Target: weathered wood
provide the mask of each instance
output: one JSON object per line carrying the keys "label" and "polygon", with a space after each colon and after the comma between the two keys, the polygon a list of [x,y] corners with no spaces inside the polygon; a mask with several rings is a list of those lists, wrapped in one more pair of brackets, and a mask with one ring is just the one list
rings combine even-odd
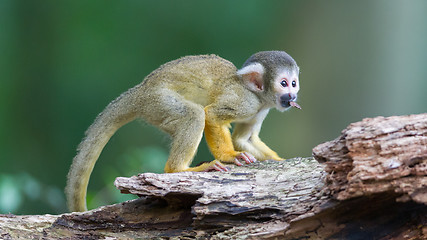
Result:
{"label": "weathered wood", "polygon": [[[140,238],[173,237],[183,236],[201,238],[211,237],[226,238],[233,236],[254,236],[258,237],[275,236],[283,233],[288,224],[285,219],[292,219],[299,215],[309,212],[327,198],[322,192],[323,187],[322,180],[324,173],[322,165],[312,158],[297,158],[287,161],[280,162],[272,161],[258,162],[254,164],[242,167],[230,165],[231,171],[226,173],[214,172],[197,173],[193,172],[188,172],[169,174],[159,174],[147,173],[129,178],[118,178],[115,183],[124,191],[145,197],[119,204],[103,207],[83,213],[74,213],[57,216],[49,216],[50,221],[42,222],[49,228],[39,228],[33,229],[32,236],[42,236],[46,239],[58,239],[59,233],[64,237],[95,238],[108,236],[121,239],[125,237]],[[16,234],[13,226],[1,225],[15,218],[16,225],[35,223],[38,219],[25,216],[0,216],[0,232],[6,234]],[[20,231],[18,235],[14,235],[13,240],[17,236],[28,237],[24,231]]]}
{"label": "weathered wood", "polygon": [[[207,172],[203,173],[189,172],[176,173],[167,175],[147,173],[129,178],[116,178],[115,185],[124,193],[130,193],[141,196],[155,196],[163,198],[172,206],[179,206],[188,203],[188,199],[193,199],[192,210],[196,217],[196,222],[201,226],[208,227],[223,226],[234,226],[237,215],[242,214],[249,218],[261,218],[260,213],[264,219],[273,219],[279,216],[284,217],[289,214],[304,213],[308,211],[322,198],[322,187],[323,167],[311,158],[296,158],[285,162],[263,161],[243,168],[230,165],[231,172],[227,173]],[[223,215],[220,222],[211,222],[212,216],[216,217],[219,213]]]}
{"label": "weathered wood", "polygon": [[404,201],[413,200],[417,202],[427,204],[427,114],[418,114],[420,115],[368,118],[360,122],[351,124],[344,130],[339,138],[319,145],[313,149],[313,156],[321,162],[325,162],[326,166],[328,189],[337,199],[342,200],[378,193],[389,192],[403,193],[399,200]]}
{"label": "weathered wood", "polygon": [[421,239],[427,239],[427,182],[427,114],[396,117],[366,119],[348,126],[336,140],[319,145],[313,149],[314,158],[296,158],[281,162],[267,161],[241,167],[231,166],[230,172],[156,174],[147,173],[127,178],[117,178],[115,184],[122,192],[140,195],[139,199],[84,212],[59,215],[29,216],[0,215],[0,239],[62,239],[93,239],[106,238],[113,239],[156,238],[213,239]]}

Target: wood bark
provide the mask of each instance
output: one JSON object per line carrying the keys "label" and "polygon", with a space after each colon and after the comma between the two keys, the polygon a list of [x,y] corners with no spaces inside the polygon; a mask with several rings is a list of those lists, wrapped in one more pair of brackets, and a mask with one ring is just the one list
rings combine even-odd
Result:
{"label": "wood bark", "polygon": [[146,173],[128,178],[117,178],[115,184],[121,192],[139,195],[139,199],[103,207],[83,213],[74,213],[59,215],[26,216],[0,215],[0,239],[148,239],[152,238],[173,239],[399,239],[427,239],[427,114],[367,119],[349,125],[337,139],[319,145],[313,149],[313,158],[296,158],[281,162],[265,161],[242,167],[230,166],[231,171],[226,173],[213,172],[201,173],[189,172],[169,174]]}
{"label": "wood bark", "polygon": [[385,118],[381,117],[366,119],[350,125],[342,132],[341,136],[333,141],[318,145],[313,150],[313,156],[321,162],[325,162],[326,166],[328,189],[339,200],[343,200],[361,196],[390,191],[402,194],[398,200],[403,201],[411,200],[421,203],[427,203],[427,180],[426,176],[427,170],[427,114],[418,114],[420,115],[398,116]]}

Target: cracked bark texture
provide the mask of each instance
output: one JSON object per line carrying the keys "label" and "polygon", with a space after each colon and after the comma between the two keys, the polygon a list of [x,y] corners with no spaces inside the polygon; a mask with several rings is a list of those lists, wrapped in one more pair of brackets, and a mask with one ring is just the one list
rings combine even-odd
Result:
{"label": "cracked bark texture", "polygon": [[0,215],[0,239],[160,239],[389,239],[427,239],[427,233],[427,182],[427,114],[384,118],[380,117],[367,119],[349,125],[337,139],[320,145],[313,149],[314,158],[296,158],[281,162],[271,161],[260,162],[242,167],[230,166],[231,171],[226,173],[213,172],[203,173],[190,172],[169,174],[146,173],[128,178],[117,178],[115,184],[121,192],[139,195],[139,199],[100,208],[86,212],[57,215],[28,216]]}
{"label": "cracked bark texture", "polygon": [[427,113],[417,115],[369,118],[356,123],[350,124],[337,139],[319,145],[313,149],[313,156],[318,160],[326,164],[325,170],[328,174],[327,180],[328,188],[337,199],[343,200],[375,193],[388,192],[403,193],[399,200],[404,201],[412,200],[421,203],[427,204]]}

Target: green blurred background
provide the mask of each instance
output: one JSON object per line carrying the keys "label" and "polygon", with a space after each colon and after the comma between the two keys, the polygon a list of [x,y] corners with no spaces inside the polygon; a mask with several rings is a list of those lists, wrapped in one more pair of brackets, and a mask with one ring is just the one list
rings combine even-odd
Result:
{"label": "green blurred background", "polygon": [[[303,110],[292,109],[284,113],[272,111],[264,123],[261,137],[283,157],[310,156],[312,148],[322,142],[334,139],[350,123],[369,117],[422,113],[427,111],[427,1],[272,1],[253,1],[249,0],[229,1],[107,1],[59,0],[27,1],[0,0],[0,213],[29,214],[58,213],[66,211],[63,193],[67,171],[84,132],[99,112],[122,92],[139,83],[149,73],[163,63],[185,55],[214,53],[231,61],[238,67],[253,53],[263,50],[284,50],[291,54],[301,67],[299,102]],[[142,172],[161,172],[168,155],[169,138],[147,124],[135,122],[122,128],[109,142],[99,160],[91,179],[88,196],[89,208],[124,200],[130,197],[120,195],[112,185],[116,176],[128,176]],[[205,142],[201,142],[195,162],[212,159]]]}

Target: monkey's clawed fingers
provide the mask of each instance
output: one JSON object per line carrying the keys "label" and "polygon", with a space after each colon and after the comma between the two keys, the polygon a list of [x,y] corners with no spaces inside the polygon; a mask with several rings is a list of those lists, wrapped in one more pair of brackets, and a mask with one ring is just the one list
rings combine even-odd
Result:
{"label": "monkey's clawed fingers", "polygon": [[223,172],[225,171],[229,171],[229,169],[225,166],[219,162],[215,163],[213,166],[214,170]]}
{"label": "monkey's clawed fingers", "polygon": [[220,161],[214,160],[213,164],[209,164],[211,165],[203,171],[207,172],[212,171],[216,171],[225,172],[230,170],[224,165],[219,162]]}
{"label": "monkey's clawed fingers", "polygon": [[234,159],[234,163],[238,166],[242,166],[243,164],[238,160],[244,160],[246,164],[250,164],[256,162],[256,160],[254,156],[246,152],[244,152],[240,154]]}

